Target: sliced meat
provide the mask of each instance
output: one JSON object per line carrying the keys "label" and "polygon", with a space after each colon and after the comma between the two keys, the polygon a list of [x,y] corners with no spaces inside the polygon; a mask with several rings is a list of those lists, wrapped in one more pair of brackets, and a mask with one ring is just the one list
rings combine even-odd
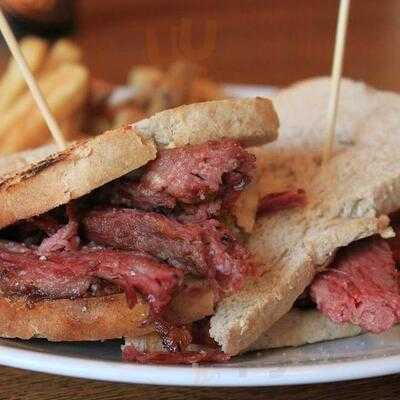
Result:
{"label": "sliced meat", "polygon": [[310,294],[320,311],[336,322],[349,322],[361,326],[364,330],[378,333],[389,329],[400,319],[400,296],[399,273],[396,269],[392,253],[387,242],[379,238],[372,238],[356,242],[339,251],[329,270],[318,275],[310,287]]}
{"label": "sliced meat", "polygon": [[34,250],[22,247],[1,244],[0,249],[0,291],[7,296],[26,296],[31,299],[42,298],[56,299],[61,298],[75,298],[84,296],[93,284],[97,284],[99,278],[114,284],[125,290],[130,307],[136,303],[136,290],[146,298],[155,314],[159,314],[170,301],[173,293],[180,283],[183,275],[180,271],[161,262],[150,256],[138,252],[118,251],[104,249],[96,250],[86,250],[53,253],[46,257],[39,254]]}
{"label": "sliced meat", "polygon": [[78,249],[80,241],[78,234],[79,223],[77,217],[75,210],[72,204],[70,202],[66,207],[66,212],[68,220],[67,224],[60,227],[53,233],[47,238],[43,240],[38,249],[38,253],[41,255],[48,255],[53,252],[64,250],[69,251]]}
{"label": "sliced meat", "polygon": [[222,289],[227,291],[239,289],[245,276],[254,272],[254,265],[248,252],[230,233],[221,223],[215,220],[208,220],[198,224],[182,223],[157,213],[121,208],[117,209],[107,208],[89,212],[83,220],[83,224],[86,235],[89,239],[99,244],[126,250],[135,250],[147,253],[189,273],[217,281]]}
{"label": "sliced meat", "polygon": [[[146,299],[155,314],[160,314],[169,303],[175,290],[181,283],[183,275],[180,271],[161,262],[152,257],[142,253],[126,252],[108,250],[96,252],[98,263],[96,270],[96,276],[119,286],[125,291],[130,306],[134,306],[136,302],[136,291],[142,294]],[[84,256],[84,260],[88,263],[92,262],[93,257],[91,251]]]}
{"label": "sliced meat", "polygon": [[52,299],[61,298],[75,298],[83,296],[90,288],[91,283],[95,281],[94,277],[89,273],[88,268],[75,260],[57,257],[49,259],[39,255],[34,250],[21,246],[17,247],[8,245],[6,247],[3,242],[0,251],[0,289],[2,293],[8,296],[19,295],[23,295],[29,298],[34,299],[43,297]]}
{"label": "sliced meat", "polygon": [[260,200],[257,212],[259,214],[264,214],[270,212],[278,211],[284,209],[297,207],[306,205],[306,195],[304,190],[299,189],[294,191],[288,191],[268,194]]}
{"label": "sliced meat", "polygon": [[244,150],[238,142],[226,139],[221,141],[213,141],[198,145],[185,146],[173,149],[161,150],[156,160],[149,163],[146,167],[142,177],[138,180],[121,179],[107,190],[111,190],[111,202],[115,205],[119,205],[148,210],[153,210],[159,208],[173,209],[178,203],[187,204],[197,204],[211,200],[218,195],[223,197],[226,203],[231,203],[239,192],[250,182],[255,165],[255,157]]}
{"label": "sliced meat", "polygon": [[118,209],[109,208],[89,212],[82,220],[85,234],[88,239],[100,244],[126,250],[136,250],[148,253],[166,261],[170,264],[197,275],[206,276],[208,271],[206,260],[206,254],[198,226],[184,225],[160,214],[151,212],[147,212],[131,209]]}
{"label": "sliced meat", "polygon": [[48,255],[53,252],[64,250],[70,251],[71,250],[77,250],[79,246],[79,238],[77,234],[78,228],[78,223],[73,221],[72,221],[58,229],[53,235],[43,240],[41,244],[38,249],[39,254],[44,255]]}
{"label": "sliced meat", "polygon": [[148,364],[185,364],[210,363],[218,363],[227,362],[231,357],[219,350],[211,349],[197,351],[167,352],[160,351],[156,352],[144,352],[138,351],[132,344],[127,346],[123,346],[122,351],[122,356],[125,361],[131,361]]}

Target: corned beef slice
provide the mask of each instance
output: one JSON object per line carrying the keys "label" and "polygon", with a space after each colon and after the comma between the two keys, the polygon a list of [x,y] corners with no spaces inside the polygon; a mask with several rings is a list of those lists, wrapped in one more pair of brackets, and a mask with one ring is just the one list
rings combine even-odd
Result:
{"label": "corned beef slice", "polygon": [[123,359],[127,361],[133,361],[141,363],[164,364],[162,365],[171,364],[183,364],[206,363],[218,363],[227,362],[231,357],[219,350],[214,349],[210,349],[198,351],[168,352],[156,351],[158,352],[144,352],[138,351],[133,345],[123,346],[122,353]]}
{"label": "corned beef slice", "polygon": [[132,307],[136,302],[136,291],[142,294],[148,301],[154,313],[160,313],[170,301],[173,293],[181,281],[182,272],[143,253],[102,249],[83,249],[78,251],[56,252],[44,257],[34,250],[18,246],[18,248],[12,247],[8,244],[0,243],[0,290],[7,296],[24,295],[30,298],[48,298],[52,299],[65,298],[77,298],[86,295],[92,285],[96,284],[98,278],[103,279],[118,286],[125,291],[129,303]]}
{"label": "corned beef slice", "polygon": [[157,158],[146,166],[143,174],[138,181],[135,173],[133,179],[119,179],[111,188],[111,202],[115,205],[119,205],[137,208],[145,210],[153,210],[159,208],[173,209],[177,204],[196,204],[212,200],[218,195],[229,205],[236,197],[237,193],[241,190],[250,182],[252,174],[255,168],[255,156],[245,151],[239,143],[233,140],[226,139],[221,141],[213,141],[198,145],[186,146],[173,149],[161,150]]}
{"label": "corned beef slice", "polygon": [[336,256],[330,268],[316,277],[310,288],[311,297],[316,303],[319,310],[336,322],[350,322],[360,326],[365,330],[377,333],[390,329],[400,319],[400,297],[399,274],[395,267],[395,262],[389,244],[383,239],[374,237],[356,242],[340,250]]}
{"label": "corned beef slice", "polygon": [[120,249],[143,251],[189,273],[216,281],[223,290],[239,289],[246,275],[254,271],[253,263],[248,252],[218,220],[210,219],[197,224],[187,223],[182,223],[158,213],[141,211],[132,209],[112,208],[90,211],[83,220],[83,224],[87,237],[94,242]]}

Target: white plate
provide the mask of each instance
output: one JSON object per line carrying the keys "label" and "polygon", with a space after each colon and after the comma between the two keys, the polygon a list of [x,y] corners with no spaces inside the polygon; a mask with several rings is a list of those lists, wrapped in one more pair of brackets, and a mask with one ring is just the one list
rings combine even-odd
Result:
{"label": "white plate", "polygon": [[[367,335],[295,348],[281,349],[250,354],[236,358],[232,362],[222,365],[192,366],[161,366],[143,365],[121,362],[120,342],[114,341],[99,343],[52,343],[41,340],[22,341],[0,339],[0,364],[31,370],[77,377],[122,382],[167,385],[206,386],[259,386],[316,383],[371,377],[400,372],[400,326],[382,335]],[[229,94],[249,96],[270,94],[274,89],[266,87],[242,86],[228,85]]]}

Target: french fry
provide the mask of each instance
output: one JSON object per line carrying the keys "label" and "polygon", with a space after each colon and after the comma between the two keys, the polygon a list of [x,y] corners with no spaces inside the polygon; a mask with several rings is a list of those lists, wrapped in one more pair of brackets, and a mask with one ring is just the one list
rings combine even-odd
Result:
{"label": "french fry", "polygon": [[82,52],[80,48],[75,44],[71,41],[67,39],[60,39],[49,49],[48,55],[46,59],[42,68],[40,69],[39,74],[42,76],[52,70],[65,63],[77,63],[81,62],[82,58]]}
{"label": "french fry", "polygon": [[162,81],[164,76],[164,72],[160,69],[154,66],[138,65],[131,69],[131,71],[129,72],[127,81],[130,86],[135,90],[136,94],[135,99],[142,107],[146,107],[150,102],[154,94],[160,85]]}
{"label": "french fry", "polygon": [[[24,94],[4,116],[0,125],[0,154],[8,154],[25,149],[38,146],[47,142],[50,136],[45,123],[32,98],[29,92]],[[87,98],[89,75],[85,67],[75,64],[65,64],[40,79],[39,84],[48,103],[50,109],[56,118],[61,121],[66,118],[75,114],[83,105]]]}
{"label": "french fry", "polygon": [[169,69],[165,75],[163,80],[153,96],[148,111],[148,115],[152,115],[158,112],[187,103],[193,82],[197,78],[198,72],[198,68],[193,64],[185,62],[175,62]]}
{"label": "french fry", "polygon": [[[26,88],[26,84],[14,59],[11,59],[7,68],[0,81],[0,113],[2,113],[10,107],[11,105]],[[28,65],[34,74],[36,73],[42,65],[45,59],[48,48],[47,42],[35,37],[27,37],[20,42],[20,46]]]}

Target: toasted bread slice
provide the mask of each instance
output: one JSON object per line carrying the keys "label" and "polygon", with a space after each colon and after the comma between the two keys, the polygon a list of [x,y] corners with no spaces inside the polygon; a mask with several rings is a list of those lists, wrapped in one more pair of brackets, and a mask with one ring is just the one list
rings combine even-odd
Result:
{"label": "toasted bread slice", "polygon": [[41,146],[32,150],[30,150],[14,153],[15,154],[0,157],[0,176],[9,175],[14,174],[24,169],[29,165],[36,162],[42,160],[52,154],[57,152],[57,145],[53,143],[52,144]]}
{"label": "toasted bread slice", "polygon": [[[29,304],[24,300],[0,298],[0,337],[28,339],[33,338],[45,338],[52,341],[83,341],[102,340],[145,335],[153,330],[153,326],[144,323],[148,318],[148,305],[140,300],[133,308],[129,308],[124,294],[116,294],[107,296],[83,298],[71,300],[44,300]],[[178,293],[171,302],[169,309],[169,320],[181,323],[187,323],[203,318],[212,314],[214,310],[214,296],[208,285],[202,285],[196,284],[196,297],[188,286],[188,290]]]}
{"label": "toasted bread slice", "polygon": [[41,214],[58,206],[85,195],[94,189],[133,170],[137,169],[156,157],[156,148],[151,139],[144,139],[129,128],[120,128],[91,139],[74,144],[66,150],[52,155],[11,176],[7,176],[0,180],[0,228],[4,227],[17,221]]}
{"label": "toasted bread slice", "polygon": [[37,215],[82,196],[94,189],[144,165],[156,157],[156,147],[153,143],[153,138],[158,146],[172,147],[228,137],[245,141],[254,140],[271,141],[277,136],[278,121],[271,102],[265,99],[230,100],[200,103],[174,109],[159,113],[149,119],[136,124],[107,132],[97,137],[74,144],[66,150],[52,155],[41,161],[35,163],[14,175],[3,178],[0,182],[0,229],[17,221]]}
{"label": "toasted bread slice", "polygon": [[[255,231],[249,241],[250,248],[265,265],[266,271],[261,279],[248,285],[241,293],[223,301],[211,321],[211,334],[228,353],[235,354],[249,347],[263,331],[269,328],[291,308],[293,303],[317,272],[327,264],[337,248],[363,237],[377,233],[390,234],[385,228],[387,221],[385,215],[400,208],[400,170],[398,146],[400,125],[393,118],[394,113],[400,110],[400,96],[387,92],[378,92],[363,84],[345,80],[340,103],[338,121],[338,139],[341,143],[336,149],[337,156],[326,166],[320,167],[320,141],[314,137],[320,133],[325,125],[324,107],[316,107],[315,98],[325,101],[324,94],[329,92],[329,80],[325,77],[301,83],[280,93],[273,101],[282,120],[280,139],[266,148],[267,172],[266,180],[261,179],[260,185],[267,187],[268,176],[274,185],[275,190],[300,187],[306,189],[309,203],[305,209],[277,213],[259,220]],[[372,121],[374,115],[379,122],[371,129],[364,120]],[[293,160],[297,160],[296,165],[304,165],[297,173],[293,173]],[[383,136],[388,139],[385,146]],[[307,110],[303,115],[305,103]]]}
{"label": "toasted bread slice", "polygon": [[177,147],[189,144],[196,144],[211,140],[217,140],[227,137],[238,140],[247,145],[267,143],[276,139],[278,135],[279,121],[271,101],[265,98],[251,98],[247,99],[236,99],[212,101],[181,106],[170,110],[163,111],[149,118],[133,124],[134,128],[146,137],[152,137],[159,147]]}
{"label": "toasted bread slice", "polygon": [[259,350],[282,347],[297,346],[359,335],[362,333],[361,327],[348,323],[339,324],[334,322],[317,310],[303,310],[293,309],[274,324],[254,343],[245,351]]}

